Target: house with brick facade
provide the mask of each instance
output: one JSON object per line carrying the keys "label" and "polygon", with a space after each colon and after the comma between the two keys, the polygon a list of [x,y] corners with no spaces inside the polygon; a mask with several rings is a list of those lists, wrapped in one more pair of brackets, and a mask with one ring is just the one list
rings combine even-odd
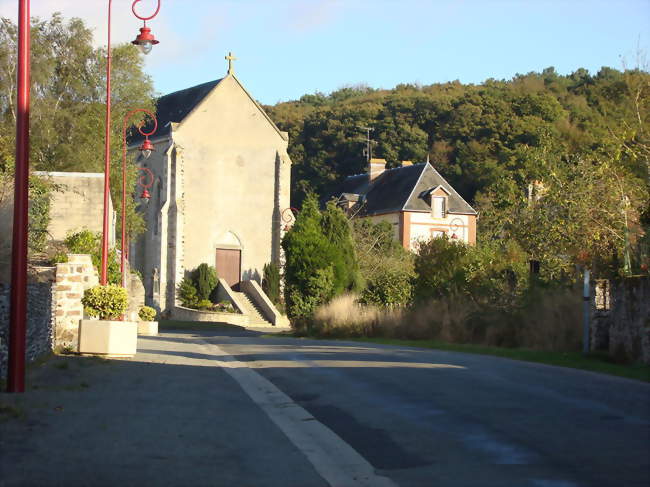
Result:
{"label": "house with brick facade", "polygon": [[356,217],[364,217],[376,222],[387,221],[393,226],[395,238],[407,249],[414,250],[418,242],[445,235],[449,238],[472,245],[476,244],[476,227],[477,213],[454,189],[429,162],[417,164],[405,161],[401,167],[386,169],[386,162],[382,159],[370,159],[368,173],[347,177],[332,195],[341,207]]}

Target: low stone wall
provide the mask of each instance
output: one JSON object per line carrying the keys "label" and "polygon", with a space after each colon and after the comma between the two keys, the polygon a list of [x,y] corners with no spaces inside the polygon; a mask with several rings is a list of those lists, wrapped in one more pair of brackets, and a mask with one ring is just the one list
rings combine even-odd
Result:
{"label": "low stone wall", "polygon": [[240,283],[240,288],[254,303],[262,312],[267,320],[275,326],[286,327],[290,326],[288,318],[280,313],[273,304],[258,283],[253,280],[247,280]]}
{"label": "low stone wall", "polygon": [[228,301],[232,303],[236,310],[243,314],[247,313],[246,312],[246,308],[244,304],[240,300],[236,293],[235,293],[224,279],[220,278],[217,289],[217,301]]}
{"label": "low stone wall", "polygon": [[619,359],[650,364],[650,279],[646,276],[626,278],[620,281],[597,282],[591,325],[592,350],[607,350],[614,357]]}
{"label": "low stone wall", "polygon": [[[26,358],[28,362],[32,362],[40,356],[48,353],[52,350],[53,336],[53,324],[52,309],[53,287],[51,282],[28,283],[27,292],[27,319],[26,342]],[[10,285],[0,284],[0,377],[5,378],[7,371],[9,336],[10,304]]]}
{"label": "low stone wall", "polygon": [[249,319],[247,315],[236,313],[228,313],[205,311],[176,306],[171,313],[171,319],[179,321],[212,322],[224,323],[241,326],[247,326],[249,323]]}

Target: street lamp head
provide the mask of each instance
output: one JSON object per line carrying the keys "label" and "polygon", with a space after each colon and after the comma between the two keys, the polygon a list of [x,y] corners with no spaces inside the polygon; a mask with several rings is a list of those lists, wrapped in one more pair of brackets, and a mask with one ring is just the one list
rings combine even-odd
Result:
{"label": "street lamp head", "polygon": [[147,188],[144,188],[142,193],[140,196],[141,199],[145,205],[148,204],[149,201],[151,197],[149,192]]}
{"label": "street lamp head", "polygon": [[155,151],[155,147],[147,137],[138,149],[142,152],[141,153],[145,159],[149,158],[153,150],[154,151]]}
{"label": "street lamp head", "polygon": [[133,44],[139,47],[142,53],[146,55],[150,53],[153,46],[159,43],[155,38],[151,32],[151,29],[145,25],[140,29],[140,33],[132,43]]}

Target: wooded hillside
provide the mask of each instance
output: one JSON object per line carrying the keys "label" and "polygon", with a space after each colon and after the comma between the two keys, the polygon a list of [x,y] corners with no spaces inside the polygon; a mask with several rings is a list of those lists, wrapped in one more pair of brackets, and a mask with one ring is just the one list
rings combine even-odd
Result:
{"label": "wooded hillside", "polygon": [[374,127],[374,156],[386,159],[391,166],[399,165],[401,160],[425,161],[428,153],[433,164],[468,201],[474,202],[477,195],[505,177],[518,177],[521,181],[544,178],[533,160],[540,157],[536,149],[565,160],[575,155],[586,156],[595,155],[623,159],[622,163],[634,175],[647,181],[648,107],[650,75],[639,69],[621,71],[605,67],[593,75],[583,68],[567,76],[559,75],[551,66],[540,73],[530,73],[505,81],[490,79],[479,85],[464,85],[458,82],[420,86],[408,84],[400,85],[391,90],[377,90],[363,86],[343,88],[328,95],[318,93],[266,108],[274,121],[290,134],[289,152],[293,160],[292,201],[297,206],[311,189],[322,195],[345,176],[365,172],[364,144],[365,133],[360,127]]}

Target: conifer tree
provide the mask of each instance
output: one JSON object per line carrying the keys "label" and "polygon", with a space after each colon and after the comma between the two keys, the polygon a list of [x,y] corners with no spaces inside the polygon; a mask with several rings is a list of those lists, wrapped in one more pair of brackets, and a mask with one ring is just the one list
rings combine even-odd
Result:
{"label": "conifer tree", "polygon": [[209,300],[211,294],[217,285],[218,283],[218,279],[216,271],[213,267],[208,266],[206,263],[201,263],[194,272],[194,280],[196,284],[197,293],[200,300]]}
{"label": "conifer tree", "polygon": [[333,260],[332,264],[334,273],[334,295],[339,294],[344,291],[358,289],[360,281],[356,256],[352,237],[350,224],[346,215],[341,208],[337,207],[333,200],[327,203],[325,211],[322,212],[321,227],[325,238],[329,241],[332,246],[332,251]]}
{"label": "conifer tree", "polygon": [[322,218],[315,195],[309,194],[306,199],[293,227],[285,236],[282,245],[286,253],[285,274],[285,299],[289,317],[293,319],[301,319],[309,317],[317,306],[333,296],[334,288],[332,280],[334,256],[333,247],[323,233],[321,225]]}

